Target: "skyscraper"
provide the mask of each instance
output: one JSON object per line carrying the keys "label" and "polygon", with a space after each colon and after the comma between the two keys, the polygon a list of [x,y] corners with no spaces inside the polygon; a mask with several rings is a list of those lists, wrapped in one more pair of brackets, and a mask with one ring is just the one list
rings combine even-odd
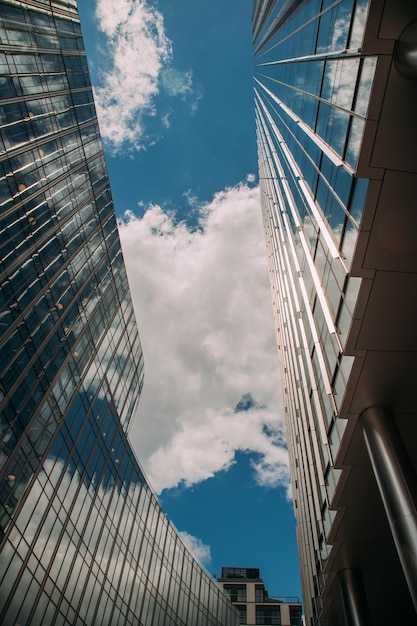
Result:
{"label": "skyscraper", "polygon": [[255,98],[261,195],[286,418],[299,554],[307,624],[345,625],[412,623],[416,621],[417,591],[416,399],[417,339],[415,319],[417,307],[417,219],[415,192],[417,185],[416,115],[417,95],[417,5],[413,0],[254,1],[253,32],[255,55]]}
{"label": "skyscraper", "polygon": [[129,424],[143,383],[143,358],[124,266],[96,116],[75,0],[0,0],[0,195],[1,297],[0,318],[0,623],[6,625],[51,625],[235,626],[239,620],[233,607],[184,546],[147,485],[127,438]]}

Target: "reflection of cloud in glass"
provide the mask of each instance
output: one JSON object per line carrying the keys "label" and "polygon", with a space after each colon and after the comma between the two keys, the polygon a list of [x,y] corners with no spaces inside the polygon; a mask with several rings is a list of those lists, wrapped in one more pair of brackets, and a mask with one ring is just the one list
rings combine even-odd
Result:
{"label": "reflection of cloud in glass", "polygon": [[[347,147],[346,160],[355,169],[363,131],[364,123],[363,119],[353,116],[349,129],[349,111],[354,111],[364,118],[367,111],[370,89],[372,84],[376,62],[374,58],[364,58],[360,66],[358,57],[347,57],[326,61],[326,66],[322,91],[321,95],[324,99],[343,110],[331,108],[321,101],[320,105],[319,120],[317,132],[343,157],[345,145],[347,138]],[[335,50],[344,50],[346,43],[346,35],[350,26],[351,18],[347,12],[336,20],[331,48]],[[357,5],[349,48],[354,51],[353,42],[357,43],[359,49],[368,9]]]}
{"label": "reflection of cloud in glass", "polygon": [[[132,475],[133,465],[128,465],[123,483],[117,475],[118,467],[113,464],[111,471],[114,480],[92,486],[86,483],[82,472],[77,469],[70,471],[64,460],[50,457],[32,486],[27,502],[15,520],[16,524],[9,537],[14,547],[7,543],[0,557],[1,570],[5,571],[11,556],[19,546],[7,571],[8,580],[12,583],[20,573],[23,577],[22,583],[33,581],[25,598],[14,596],[7,615],[13,617],[12,623],[53,623],[56,604],[48,602],[44,590],[37,596],[40,589],[38,582],[52,595],[62,596],[60,606],[63,611],[76,609],[79,618],[88,624],[108,624],[131,619],[133,614],[145,624],[151,623],[145,611],[149,604],[153,612],[156,600],[176,607],[176,597],[187,610],[192,586],[209,585],[198,565],[194,564],[191,577],[190,557],[147,486],[141,482],[139,473]],[[0,586],[0,602],[6,602],[9,584]],[[174,569],[176,573],[175,598],[169,585]],[[216,587],[212,584],[206,593],[221,598]],[[182,561],[189,579],[181,580]],[[155,536],[159,547],[165,546],[164,551],[156,551],[153,546]],[[30,549],[32,554],[27,564],[22,562]],[[204,618],[196,610],[196,624]],[[212,596],[213,606],[217,606],[217,600]],[[194,544],[202,546],[197,539]],[[112,618],[108,612],[114,611]]]}

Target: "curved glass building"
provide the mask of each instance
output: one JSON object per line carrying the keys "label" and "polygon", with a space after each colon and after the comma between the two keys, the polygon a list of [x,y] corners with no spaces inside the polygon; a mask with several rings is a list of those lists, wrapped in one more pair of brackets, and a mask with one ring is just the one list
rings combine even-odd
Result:
{"label": "curved glass building", "polygon": [[235,626],[239,620],[233,607],[184,546],[146,483],[127,438],[128,427],[143,384],[143,358],[124,266],[75,2],[71,0],[0,0],[0,412],[0,623],[6,625],[107,626]]}
{"label": "curved glass building", "polygon": [[417,97],[417,6],[414,0],[254,0],[253,33],[255,56],[255,98],[261,195],[286,418],[306,623],[310,625],[351,625],[415,623],[417,605],[417,481],[415,380],[417,373],[417,338],[415,319],[417,311],[417,227],[415,191],[417,187],[416,115]]}

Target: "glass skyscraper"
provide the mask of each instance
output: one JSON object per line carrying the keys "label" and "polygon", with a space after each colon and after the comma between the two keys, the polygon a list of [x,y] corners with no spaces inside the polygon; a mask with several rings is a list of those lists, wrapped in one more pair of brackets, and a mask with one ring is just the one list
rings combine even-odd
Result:
{"label": "glass skyscraper", "polygon": [[143,357],[127,282],[76,7],[75,0],[0,1],[0,299],[0,623],[8,626],[51,625],[235,626],[238,622],[237,612],[188,551],[165,516],[145,480],[127,439],[129,423],[143,383]]}
{"label": "glass skyscraper", "polygon": [[262,206],[285,409],[302,582],[307,625],[350,626],[415,623],[417,603],[417,461],[415,444],[417,417],[415,383],[417,372],[417,222],[416,199],[417,180],[416,119],[417,97],[417,6],[414,0],[254,0],[253,35],[255,58],[255,102]]}

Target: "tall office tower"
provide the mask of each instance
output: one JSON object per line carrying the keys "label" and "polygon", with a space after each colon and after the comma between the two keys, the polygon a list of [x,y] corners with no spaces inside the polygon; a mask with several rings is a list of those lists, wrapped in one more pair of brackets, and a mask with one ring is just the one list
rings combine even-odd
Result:
{"label": "tall office tower", "polygon": [[409,0],[255,0],[253,14],[253,33],[255,52],[255,97],[261,194],[285,409],[300,561],[307,624],[349,625],[415,623],[417,602],[417,523],[416,466],[417,404],[415,392],[417,368],[417,213],[416,209],[417,135],[417,2]]}
{"label": "tall office tower", "polygon": [[53,625],[234,626],[239,622],[235,609],[187,551],[148,486],[127,440],[128,426],[143,383],[143,360],[122,257],[75,1],[71,0],[0,1],[0,208],[1,283],[0,342],[0,623],[6,626]]}

